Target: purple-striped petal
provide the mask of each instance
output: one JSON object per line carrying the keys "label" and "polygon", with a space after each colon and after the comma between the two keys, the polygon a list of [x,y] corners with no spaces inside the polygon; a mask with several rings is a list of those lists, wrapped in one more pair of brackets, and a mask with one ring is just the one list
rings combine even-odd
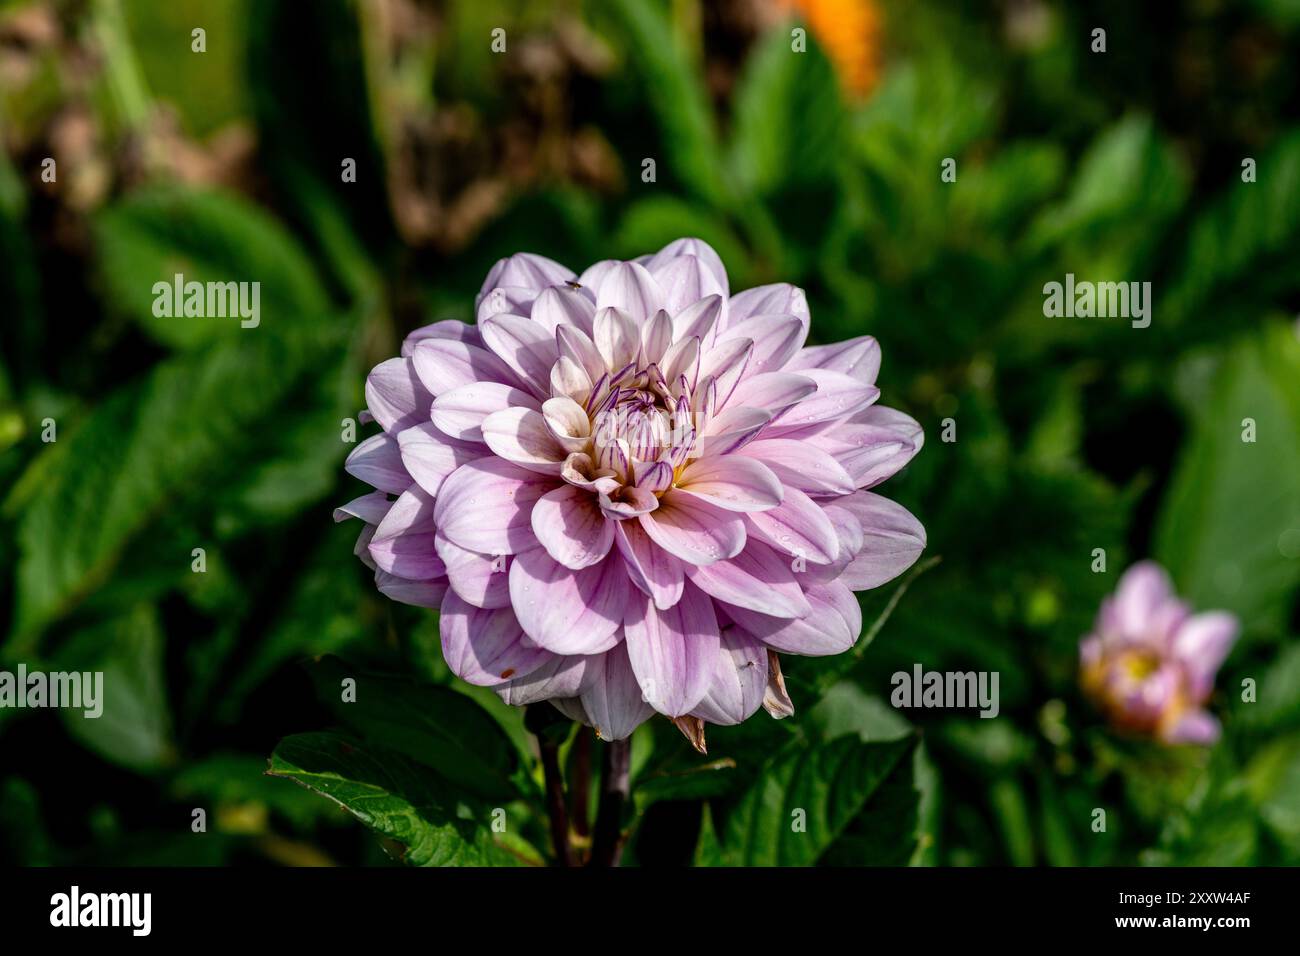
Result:
{"label": "purple-striped petal", "polygon": [[688,584],[680,600],[669,609],[660,610],[648,596],[636,593],[631,594],[624,620],[625,642],[632,669],[641,688],[643,698],[658,711],[674,717],[688,713],[697,705],[708,690],[719,645],[719,629],[712,602],[704,593]]}
{"label": "purple-striped petal", "polygon": [[500,458],[540,474],[558,476],[569,453],[548,429],[545,418],[540,411],[520,407],[494,412],[483,421],[482,428],[484,442]]}
{"label": "purple-striped petal", "polygon": [[861,609],[851,590],[840,582],[831,582],[806,588],[805,594],[811,606],[811,612],[804,617],[790,620],[765,615],[743,608],[727,606],[725,611],[735,622],[769,647],[780,652],[809,656],[827,656],[842,653],[854,645],[861,631]]}
{"label": "purple-striped petal", "polygon": [[655,543],[688,564],[701,565],[733,557],[745,546],[745,529],[743,521],[739,515],[710,504],[702,499],[684,493],[679,489],[672,489],[661,498],[659,509],[639,517],[642,528]]}
{"label": "purple-striped petal", "polygon": [[881,362],[881,351],[878,343],[873,336],[863,336],[843,342],[827,345],[803,347],[785,367],[791,371],[815,368],[838,372],[849,376],[864,384],[875,385]]}
{"label": "purple-striped petal", "polygon": [[679,474],[677,489],[686,494],[701,498],[718,507],[737,512],[763,511],[777,506],[783,501],[784,491],[779,480],[766,465],[754,459],[736,455],[722,455],[693,461]]}
{"label": "purple-striped petal", "polygon": [[364,440],[348,455],[344,466],[347,473],[365,482],[378,490],[401,495],[410,485],[413,479],[403,464],[398,438],[388,433],[380,433]]}
{"label": "purple-striped petal", "polygon": [[445,339],[429,339],[418,344],[410,360],[419,380],[431,395],[438,396],[460,387],[485,382],[498,382],[518,386],[517,378],[510,368],[488,349],[464,342]]}
{"label": "purple-striped petal", "polygon": [[530,521],[531,510],[537,499],[556,486],[556,482],[495,457],[486,457],[461,466],[444,482],[437,499],[435,518],[438,528],[452,542],[471,551],[495,555],[513,554],[538,546]]}
{"label": "purple-striped petal", "polygon": [[606,518],[593,495],[589,492],[569,484],[564,484],[540,498],[534,506],[531,518],[533,532],[551,557],[564,566],[575,570],[588,567],[599,562],[608,554],[614,539],[614,522]]}
{"label": "purple-striped petal", "polygon": [[432,423],[446,435],[465,441],[483,442],[481,426],[485,418],[492,413],[514,407],[540,409],[540,404],[536,398],[521,389],[500,382],[474,382],[444,392],[433,401],[430,415]]}
{"label": "purple-striped petal", "polygon": [[524,633],[511,608],[482,609],[465,602],[452,591],[442,606],[439,621],[443,657],[453,673],[469,683],[481,686],[494,686],[516,677],[525,677],[553,659],[554,655],[533,643]]}
{"label": "purple-striped petal", "polygon": [[788,618],[803,617],[812,611],[789,564],[771,548],[751,538],[741,553],[730,559],[703,566],[686,567],[686,575],[690,582],[705,593],[727,604],[742,607],[775,617]]}
{"label": "purple-striped petal", "polygon": [[683,563],[673,555],[653,542],[639,523],[632,521],[615,522],[615,541],[624,560],[630,581],[639,589],[654,600],[656,607],[666,609],[677,603],[681,597],[684,579]]}
{"label": "purple-striped petal", "polygon": [[393,358],[379,364],[370,372],[365,385],[365,395],[369,412],[385,431],[390,434],[428,419],[432,396],[418,375],[418,369],[412,359]]}
{"label": "purple-striped petal", "polygon": [[870,492],[860,491],[836,501],[837,505],[850,509],[863,528],[863,548],[846,568],[840,580],[855,591],[877,587],[893,579],[915,563],[926,546],[926,533],[920,522],[903,507],[890,500]]}
{"label": "purple-striped petal", "polygon": [[398,435],[402,464],[417,484],[431,496],[436,497],[444,481],[460,466],[484,456],[487,450],[481,445],[450,438],[429,422],[402,431]]}
{"label": "purple-striped petal", "polygon": [[479,328],[484,342],[493,353],[512,370],[526,388],[541,400],[549,397],[550,372],[558,357],[555,333],[523,316],[508,314],[498,314],[480,323]]}
{"label": "purple-striped petal", "polygon": [[542,547],[516,556],[510,570],[510,591],[512,604],[524,630],[536,643],[557,654],[595,654],[608,650],[621,640],[619,629],[629,589],[622,562],[615,555],[582,570],[572,570],[558,563]]}

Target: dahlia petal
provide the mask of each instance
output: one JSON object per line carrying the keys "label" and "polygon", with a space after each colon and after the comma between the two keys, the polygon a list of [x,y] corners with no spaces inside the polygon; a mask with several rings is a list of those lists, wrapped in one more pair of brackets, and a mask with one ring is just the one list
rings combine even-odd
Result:
{"label": "dahlia petal", "polygon": [[833,563],[840,557],[838,536],[832,523],[821,507],[804,493],[796,488],[786,487],[784,500],[778,507],[762,512],[745,515],[747,534],[788,555],[819,565]]}
{"label": "dahlia petal", "polygon": [[551,433],[542,412],[520,407],[495,412],[484,419],[482,426],[484,441],[498,457],[540,474],[558,476],[569,453]]}
{"label": "dahlia petal", "polygon": [[481,445],[448,437],[430,421],[401,431],[397,436],[403,465],[417,484],[431,496],[436,496],[447,477],[460,466],[484,456],[487,450]]}
{"label": "dahlia petal", "polygon": [[556,397],[569,397],[580,405],[586,402],[591,395],[593,384],[585,369],[566,355],[561,355],[552,369],[550,375],[551,394]]}
{"label": "dahlia petal", "polygon": [[661,309],[643,327],[641,335],[641,354],[645,364],[659,364],[672,342],[672,321],[667,312]]}
{"label": "dahlia petal", "polygon": [[451,542],[441,531],[435,535],[435,550],[444,564],[450,587],[458,596],[468,603],[481,608],[496,608],[508,606],[510,602],[508,578],[509,564],[512,558],[505,555],[496,556],[467,550]]}
{"label": "dahlia petal", "polygon": [[849,509],[862,525],[864,540],[863,548],[845,570],[840,580],[855,591],[877,587],[893,579],[915,563],[926,546],[926,532],[918,520],[901,505],[870,492],[861,491],[837,500],[836,504]]}
{"label": "dahlia petal", "polygon": [[736,455],[722,455],[694,460],[679,475],[677,489],[686,494],[705,499],[709,503],[728,510],[742,512],[764,511],[779,505],[784,497],[784,490],[779,480],[766,465],[754,459]]}
{"label": "dahlia petal", "polygon": [[806,332],[811,321],[805,293],[802,289],[787,283],[775,283],[745,290],[731,297],[728,310],[730,323],[737,323],[756,315],[787,314],[796,316],[801,322]]}
{"label": "dahlia petal", "polygon": [[688,585],[677,603],[665,610],[658,609],[649,597],[636,593],[630,596],[624,621],[625,644],[631,665],[645,700],[658,711],[674,718],[689,713],[708,691],[719,646],[719,628],[711,600],[701,591]]}
{"label": "dahlia petal", "polygon": [[581,452],[590,440],[590,421],[584,408],[568,396],[559,396],[547,400],[542,406],[543,419],[548,431],[567,453]]}
{"label": "dahlia petal", "polygon": [[608,554],[614,539],[614,523],[605,517],[592,494],[568,483],[540,497],[534,506],[531,518],[533,532],[551,557],[564,566],[575,570],[588,567],[599,562]]}
{"label": "dahlia petal", "polygon": [[531,529],[530,514],[535,501],[557,484],[537,474],[498,458],[486,457],[461,466],[444,482],[437,499],[435,518],[438,528],[452,542],[471,551],[494,555],[508,555],[536,547],[538,543]]}
{"label": "dahlia petal", "polygon": [[687,237],[671,241],[647,260],[646,265],[652,272],[654,267],[668,260],[685,256],[693,256],[708,269],[714,279],[720,286],[724,296],[729,295],[728,275],[720,257],[713,247],[701,239],[692,237]]}
{"label": "dahlia petal", "polygon": [[753,350],[745,371],[745,377],[781,370],[798,351],[807,335],[807,326],[795,315],[756,315],[738,322],[732,316],[732,322],[725,331],[719,335],[719,345],[734,338],[749,338],[753,343]]}
{"label": "dahlia petal", "polygon": [[433,398],[418,375],[412,359],[398,357],[386,360],[373,368],[366,380],[365,395],[369,412],[387,433],[392,433],[428,419],[428,410]]}
{"label": "dahlia petal", "polygon": [[573,326],[559,326],[555,332],[558,355],[562,358],[567,358],[585,371],[591,384],[587,387],[593,387],[609,372],[592,338],[580,329]]}
{"label": "dahlia petal", "polygon": [[881,362],[881,349],[873,336],[863,336],[835,344],[803,347],[789,362],[786,367],[790,371],[815,368],[838,372],[850,376],[863,384],[875,385]]}
{"label": "dahlia petal", "polygon": [[811,607],[803,595],[793,570],[773,549],[751,538],[741,553],[730,559],[703,566],[690,566],[685,569],[687,579],[706,594],[727,604],[742,607],[775,617],[796,618],[811,614]]}
{"label": "dahlia petal", "polygon": [[403,464],[398,437],[382,432],[364,440],[348,455],[344,466],[347,473],[381,491],[397,494],[404,492],[411,485],[412,477]]}
{"label": "dahlia petal", "polygon": [[840,424],[831,430],[804,440],[807,445],[828,452],[850,474],[856,488],[873,487],[899,471],[916,454],[917,448],[895,429],[866,424]]}
{"label": "dahlia petal", "polygon": [[399,577],[378,568],[375,576],[376,588],[389,599],[410,605],[433,609],[439,609],[448,591],[448,580],[444,577],[427,580],[415,580]]}
{"label": "dahlia petal", "polygon": [[665,380],[671,385],[675,385],[679,379],[684,377],[689,388],[693,389],[698,381],[700,361],[700,338],[693,335],[675,342],[663,354],[661,367]]}
{"label": "dahlia petal", "polygon": [[651,274],[641,265],[634,262],[622,262],[613,266],[602,276],[596,291],[596,306],[598,311],[607,308],[614,308],[626,313],[638,327],[664,306],[665,298],[663,290]]}
{"label": "dahlia petal", "polygon": [[491,267],[480,290],[480,297],[499,286],[514,286],[540,290],[548,286],[566,282],[574,278],[573,271],[551,259],[534,253],[518,253],[499,260]]}
{"label": "dahlia petal", "polygon": [[712,346],[716,340],[716,330],[725,313],[726,301],[723,297],[714,295],[706,297],[686,307],[673,315],[673,339],[678,342],[694,337],[699,338],[704,345]]}
{"label": "dahlia petal", "polygon": [[1212,690],[1215,676],[1237,638],[1240,623],[1234,615],[1221,611],[1199,613],[1185,620],[1175,632],[1171,649],[1174,657],[1181,662],[1188,677],[1192,695],[1197,700],[1204,700]]}
{"label": "dahlia petal", "polygon": [[781,652],[809,656],[827,656],[845,652],[854,645],[861,631],[861,609],[851,590],[840,582],[831,582],[810,587],[804,592],[811,606],[811,613],[802,618],[785,619],[768,616],[743,608],[726,605],[725,611],[736,623],[770,648]]}
{"label": "dahlia petal", "polygon": [[623,558],[632,584],[654,600],[656,607],[662,610],[671,607],[680,600],[685,579],[683,563],[672,554],[655,544],[637,521],[615,522],[615,541]]}
{"label": "dahlia petal", "polygon": [[615,373],[634,363],[640,350],[640,335],[639,326],[627,312],[613,308],[603,308],[596,314],[593,341],[606,369],[611,373]]}
{"label": "dahlia petal", "polygon": [[558,357],[555,333],[523,316],[508,314],[498,314],[479,324],[480,333],[489,349],[515,373],[530,392],[542,399],[549,397],[550,372]]}
{"label": "dahlia petal", "polygon": [[502,314],[529,315],[537,298],[539,293],[536,289],[520,287],[496,287],[482,297],[476,305],[475,319],[478,326],[493,316]]}
{"label": "dahlia petal", "polygon": [[622,260],[612,259],[598,261],[590,266],[580,274],[577,281],[579,285],[594,293],[598,290],[603,279],[617,266],[621,264]]}
{"label": "dahlia petal", "polygon": [[596,669],[588,665],[599,659],[582,656],[564,656],[552,655],[550,659],[528,675],[513,679],[494,688],[504,703],[513,706],[523,706],[545,700],[558,698],[567,699],[578,697],[590,681]]}
{"label": "dahlia petal", "polygon": [[359,497],[334,510],[333,517],[335,522],[340,522],[355,516],[370,525],[377,525],[387,513],[393,503],[384,492],[376,491]]}
{"label": "dahlia petal", "polygon": [[611,741],[625,739],[642,723],[656,712],[642,697],[642,691],[633,672],[624,643],[620,643],[609,652],[593,659],[588,666],[587,686],[580,695],[581,710],[602,740]]}
{"label": "dahlia petal", "polygon": [[1161,734],[1162,739],[1171,744],[1190,744],[1207,745],[1215,743],[1221,734],[1221,728],[1218,720],[1205,710],[1193,710],[1183,714],[1174,725]]}
{"label": "dahlia petal", "polygon": [[478,686],[494,686],[516,677],[525,677],[553,659],[554,655],[533,643],[524,633],[511,608],[483,609],[469,604],[451,592],[442,606],[439,621],[442,652],[448,667],[461,679]]}
{"label": "dahlia petal", "polygon": [[552,335],[560,325],[570,325],[578,328],[588,335],[592,334],[595,311],[594,302],[584,290],[570,285],[555,285],[542,290],[532,304],[530,318]]}
{"label": "dahlia petal", "polygon": [[428,339],[449,339],[477,345],[481,344],[477,329],[473,326],[459,320],[452,319],[435,322],[417,329],[408,334],[403,341],[400,351],[402,357],[411,357],[419,343]]}
{"label": "dahlia petal", "polygon": [[1174,599],[1173,587],[1167,574],[1156,562],[1144,561],[1134,565],[1124,573],[1117,587],[1111,607],[1115,632],[1127,635],[1136,635],[1148,630],[1148,626],[1158,613],[1163,605]]}
{"label": "dahlia petal", "polygon": [[800,374],[813,379],[817,385],[817,391],[797,404],[781,412],[774,421],[771,437],[786,437],[784,433],[811,425],[842,420],[865,408],[877,400],[880,391],[875,386],[865,385],[842,373],[817,369],[801,370]]}
{"label": "dahlia petal", "polygon": [[485,418],[492,413],[514,407],[540,409],[540,403],[529,393],[505,383],[485,381],[471,383],[443,392],[433,402],[430,415],[433,424],[446,435],[464,441],[483,442],[482,425]]}
{"label": "dahlia petal", "polygon": [[856,487],[852,476],[832,454],[806,441],[761,438],[748,444],[737,453],[762,461],[788,487],[796,488],[809,494],[824,495],[843,495],[853,493]]}
{"label": "dahlia petal", "polygon": [[693,453],[702,459],[731,454],[744,448],[759,435],[772,419],[771,413],[760,408],[732,407],[713,418],[709,419]]}
{"label": "dahlia petal", "polygon": [[508,366],[489,350],[472,344],[446,339],[428,339],[418,344],[410,360],[422,386],[435,397],[460,387],[487,382],[497,382],[518,386],[518,379]]}
{"label": "dahlia petal", "polygon": [[673,314],[710,295],[725,295],[726,286],[719,282],[713,271],[694,255],[682,255],[657,261],[652,259],[646,268],[663,290],[663,307]]}
{"label": "dahlia petal", "polygon": [[443,576],[446,570],[436,551],[434,544],[434,499],[417,486],[412,486],[397,499],[377,527],[369,545],[369,552],[379,569],[399,577],[415,580],[426,580]]}
{"label": "dahlia petal", "polygon": [[541,547],[516,556],[509,572],[511,603],[526,634],[539,645],[557,654],[595,654],[607,651],[621,640],[620,627],[628,589],[623,563],[614,557],[580,570],[572,570],[558,563]]}
{"label": "dahlia petal", "polygon": [[741,337],[722,340],[702,354],[700,362],[700,376],[711,376],[715,379],[718,395],[718,409],[726,404],[745,371],[754,349],[754,343],[750,339]]}
{"label": "dahlia petal", "polygon": [[767,691],[769,677],[768,650],[762,643],[742,629],[732,626],[723,629],[720,636],[720,644],[709,689],[692,713],[708,723],[719,725],[736,725],[750,717],[762,704]]}
{"label": "dahlia petal", "polygon": [[747,375],[737,386],[728,400],[727,406],[760,408],[774,413],[800,401],[817,390],[817,383],[808,377],[784,371],[776,371]]}
{"label": "dahlia petal", "polygon": [[614,500],[606,493],[599,494],[598,499],[601,511],[612,520],[619,521],[641,516],[657,510],[659,503],[658,497],[649,489],[633,486],[624,486],[619,500]]}
{"label": "dahlia petal", "polygon": [[359,558],[366,567],[373,571],[378,571],[376,563],[369,553],[369,546],[377,526],[368,524],[363,527],[356,540],[353,551],[354,555]]}
{"label": "dahlia petal", "polygon": [[715,506],[700,498],[685,494],[679,489],[672,489],[662,497],[658,509],[639,518],[641,526],[655,543],[688,564],[701,565],[733,557],[745,546],[745,526],[739,515]]}

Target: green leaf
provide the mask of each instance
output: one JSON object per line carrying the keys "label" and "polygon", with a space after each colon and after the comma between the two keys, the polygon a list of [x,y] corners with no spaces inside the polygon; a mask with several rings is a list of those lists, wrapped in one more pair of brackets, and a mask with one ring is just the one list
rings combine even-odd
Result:
{"label": "green leaf", "polygon": [[518,856],[518,841],[493,832],[493,807],[465,803],[453,786],[399,754],[335,733],[310,733],[288,737],[278,745],[270,761],[269,775],[287,778],[339,804],[369,828],[398,845],[397,857],[407,864],[418,866],[500,866],[540,860]]}
{"label": "green leaf", "polygon": [[[42,472],[39,488],[22,509],[17,535],[19,547],[15,632],[26,647],[39,631],[109,580],[126,547],[167,518],[188,507],[210,506],[211,491],[241,477],[248,464],[240,454],[257,435],[267,442],[284,423],[284,406],[301,393],[301,378],[333,344],[315,337],[288,342],[253,330],[200,352],[186,353],[160,364],[142,381],[124,387],[101,404],[68,436],[63,435],[29,466]],[[176,544],[174,551],[157,546],[135,556],[173,579],[190,572],[190,549],[202,542]]]}
{"label": "green leaf", "polygon": [[[447,687],[419,684],[405,679],[358,673],[335,657],[326,657],[311,666],[311,674],[320,698],[343,725],[367,741],[378,743],[434,770],[450,782],[489,800],[508,801],[518,796],[515,775],[518,764],[515,749],[497,722],[469,698]],[[355,680],[355,701],[344,701],[343,681]]]}
{"label": "green leaf", "polygon": [[661,131],[665,156],[659,171],[668,173],[691,193],[717,207],[726,206],[728,191],[723,176],[716,130],[704,83],[686,52],[677,41],[659,4],[646,0],[610,0],[606,8],[626,39],[627,47]]}
{"label": "green leaf", "polygon": [[[894,775],[902,775],[911,789],[911,757],[917,741],[914,736],[882,743],[864,743],[854,734],[823,744],[793,744],[770,760],[758,778],[719,827],[720,861],[725,865],[810,865],[818,861],[828,848],[844,833],[859,814],[875,810],[875,796]],[[893,793],[887,808],[893,826],[881,826],[880,833],[888,835],[890,849],[898,849],[905,860],[915,842],[916,792],[906,800],[899,800],[894,781],[887,792]],[[911,825],[900,825],[901,817],[910,814]]]}
{"label": "green leaf", "polygon": [[109,761],[140,771],[151,771],[170,763],[175,757],[164,673],[164,638],[155,609],[143,605],[132,612],[78,633],[59,655],[60,669],[102,673],[102,711],[99,717],[88,717],[82,709],[64,709],[59,712],[73,737]]}
{"label": "green leaf", "polygon": [[[1300,527],[1300,393],[1300,345],[1291,329],[1276,323],[1230,349],[1206,394],[1197,395],[1191,437],[1186,444],[1158,518],[1154,552],[1172,573],[1181,594],[1199,609],[1225,608],[1240,615],[1247,629],[1277,630],[1285,621],[1293,591],[1300,580],[1300,558],[1287,543]],[[1242,441],[1246,418],[1254,421],[1255,441]]]}
{"label": "green leaf", "polygon": [[[330,306],[308,259],[281,225],[259,208],[233,195],[157,186],[131,196],[104,211],[96,222],[100,269],[109,303],[136,321],[157,341],[177,348],[191,348],[225,336],[249,333],[234,302],[226,300],[226,316],[187,317],[174,295],[174,276],[182,274],[186,283],[258,283],[258,328],[275,332],[318,321]],[[155,306],[166,287],[171,315],[155,316]]]}
{"label": "green leaf", "polygon": [[760,195],[769,195],[786,185],[820,181],[832,176],[843,155],[844,110],[833,67],[817,45],[810,42],[806,53],[792,50],[789,30],[775,29],[765,35],[747,61],[735,92],[732,164],[742,183]]}
{"label": "green leaf", "polygon": [[1167,310],[1176,319],[1201,319],[1203,324],[1232,327],[1223,314],[1253,310],[1297,286],[1300,278],[1292,265],[1300,245],[1300,130],[1291,130],[1257,160],[1256,182],[1241,182],[1239,169],[1235,170],[1230,185],[1192,224],[1178,275],[1161,311]]}

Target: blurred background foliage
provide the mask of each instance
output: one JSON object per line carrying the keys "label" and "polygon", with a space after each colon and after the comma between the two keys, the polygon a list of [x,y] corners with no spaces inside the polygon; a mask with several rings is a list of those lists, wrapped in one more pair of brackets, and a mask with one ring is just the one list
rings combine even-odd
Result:
{"label": "blurred background foliage", "polygon": [[[536,748],[519,712],[449,677],[439,655],[436,616],[381,599],[351,552],[356,529],[332,524],[330,509],[358,492],[341,467],[365,372],[416,325],[465,318],[489,264],[511,251],[538,251],[576,268],[695,234],[719,249],[736,287],[787,280],[807,289],[817,342],[871,333],[883,343],[883,394],[926,426],[928,447],[887,489],[925,522],[932,555],[865,653],[786,663],[797,716],[713,731],[702,758],[663,720],[635,736],[632,863],[1235,864],[1300,862],[1300,267],[1300,6],[1290,0],[1164,4],[861,0],[170,0],[5,0],[0,10],[0,597],[9,610],[0,667],[103,669],[113,705],[98,722],[68,712],[0,710],[0,856],[16,863],[538,863],[548,855]],[[1217,748],[1165,748],[1111,734],[1077,692],[1077,642],[1128,562],[1157,557],[1197,608],[1230,608],[1244,623],[1212,704],[1226,728]],[[913,666],[1001,672],[1001,718],[889,708],[889,676]],[[1041,287],[1071,271],[1080,278],[1153,282],[1151,328],[1116,320],[1044,319]],[[262,324],[154,317],[151,286],[179,271],[189,279],[260,280]],[[331,707],[314,690],[353,666],[364,672],[355,709]],[[375,840],[334,804],[263,772],[274,749],[274,770],[344,804],[368,797]],[[503,806],[510,838],[485,841],[476,820]],[[898,594],[892,585],[863,598],[868,623]],[[590,743],[569,735],[560,756],[574,766]],[[808,833],[788,834],[791,807],[809,809]],[[791,53],[791,28],[809,28],[807,53]],[[208,832],[191,833],[192,808],[208,809]],[[1107,29],[1106,53],[1090,51],[1096,26]],[[1256,420],[1257,442],[1241,442],[1242,419]],[[956,182],[940,181],[943,159],[956,159]],[[343,159],[356,160],[356,183],[341,182]]]}

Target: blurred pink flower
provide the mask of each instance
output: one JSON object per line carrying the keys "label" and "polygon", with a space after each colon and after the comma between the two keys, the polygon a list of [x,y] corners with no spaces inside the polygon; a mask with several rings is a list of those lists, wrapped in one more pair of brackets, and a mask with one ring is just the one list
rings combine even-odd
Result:
{"label": "blurred pink flower", "polygon": [[1156,737],[1167,743],[1214,743],[1221,733],[1218,722],[1203,706],[1212,692],[1215,675],[1237,637],[1239,626],[1236,616],[1220,610],[1192,615],[1190,608],[1174,594],[1167,572],[1154,562],[1145,561],[1126,570],[1114,595],[1103,601],[1093,632],[1082,640],[1080,650],[1083,688],[1117,727]]}
{"label": "blurred pink flower", "polygon": [[900,412],[876,405],[880,348],[870,336],[834,345],[805,347],[810,315],[802,290],[782,283],[731,294],[721,258],[701,240],[681,239],[638,261],[599,261],[579,276],[545,257],[519,253],[493,265],[477,300],[477,326],[445,320],[415,331],[366,381],[368,411],[383,429],[352,452],[346,470],[376,488],[335,513],[366,522],[357,548],[385,595],[440,610],[443,654],[451,670],[470,683],[493,687],[511,705],[547,700],[610,740],[624,738],[656,711],[669,716],[702,748],[704,723],[737,724],[763,704],[777,717],[791,713],[775,652],[827,656],[852,648],[862,627],[855,591],[879,586],[911,566],[925,546],[925,530],[907,510],[869,490],[905,466],[923,444],[920,425]]}

